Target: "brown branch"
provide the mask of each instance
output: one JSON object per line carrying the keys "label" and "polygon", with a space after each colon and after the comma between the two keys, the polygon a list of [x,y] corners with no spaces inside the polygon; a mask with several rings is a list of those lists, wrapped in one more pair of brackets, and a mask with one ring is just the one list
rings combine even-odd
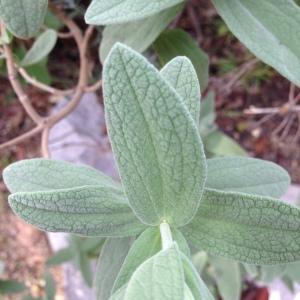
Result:
{"label": "brown branch", "polygon": [[[42,121],[42,117],[38,114],[32,105],[28,97],[28,96],[23,89],[17,77],[17,74],[13,58],[13,54],[9,46],[10,45],[4,44],[3,46],[5,58],[6,58],[6,63],[8,75],[8,78],[19,100],[24,108],[26,112],[35,123],[38,124]],[[1,33],[3,34],[5,31],[5,27],[4,23],[1,23]]]}
{"label": "brown branch", "polygon": [[42,131],[41,144],[41,153],[44,158],[50,158],[49,143],[49,127],[47,127]]}
{"label": "brown branch", "polygon": [[94,92],[101,88],[102,86],[102,80],[97,81],[95,84],[94,84],[88,87],[86,87],[85,92]]}
{"label": "brown branch", "polygon": [[43,83],[30,76],[24,68],[18,68],[18,71],[21,76],[25,79],[25,81],[41,90],[55,95],[60,96],[70,95],[73,91],[74,90],[62,90],[54,88]]}
{"label": "brown branch", "polygon": [[23,142],[29,139],[39,133],[42,132],[43,128],[43,126],[39,125],[27,132],[19,136],[4,143],[0,145],[0,150],[4,150],[6,148],[11,147],[15,145]]}

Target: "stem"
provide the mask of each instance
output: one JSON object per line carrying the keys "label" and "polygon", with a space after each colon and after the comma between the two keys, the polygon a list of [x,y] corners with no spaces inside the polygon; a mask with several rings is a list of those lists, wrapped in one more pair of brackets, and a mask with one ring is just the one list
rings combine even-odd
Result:
{"label": "stem", "polygon": [[160,231],[161,235],[162,245],[163,250],[165,250],[171,247],[173,242],[172,235],[170,228],[168,223],[164,222],[160,224]]}

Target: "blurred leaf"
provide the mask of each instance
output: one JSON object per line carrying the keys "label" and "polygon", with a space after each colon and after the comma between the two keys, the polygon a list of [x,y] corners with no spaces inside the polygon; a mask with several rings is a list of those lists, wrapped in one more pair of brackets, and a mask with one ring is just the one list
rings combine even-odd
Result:
{"label": "blurred leaf", "polygon": [[44,276],[46,284],[45,289],[46,295],[46,299],[44,300],[54,300],[56,292],[56,287],[54,279],[51,273],[50,272],[46,272],[45,276]]}
{"label": "blurred leaf", "polygon": [[205,146],[206,151],[214,156],[222,156],[235,155],[246,156],[247,154],[245,150],[241,148],[241,146],[231,138],[225,134],[218,130],[217,130],[205,137],[204,137],[203,141]]}
{"label": "blurred leaf", "polygon": [[298,28],[300,25],[300,8],[291,0],[265,0],[260,2],[245,0],[211,0],[218,12],[222,17],[233,34],[260,59],[274,68],[284,76],[297,85],[300,86],[300,34],[299,30],[291,30],[291,28]]}
{"label": "blurred leaf", "polygon": [[217,125],[215,123],[216,118],[215,105],[215,95],[214,93],[210,91],[206,97],[201,101],[200,117],[199,128],[199,132],[202,138],[204,138],[209,134],[216,130],[217,129]]}
{"label": "blurred leaf", "polygon": [[88,287],[92,287],[93,281],[93,273],[91,268],[91,264],[90,260],[86,254],[82,253],[78,253],[76,257],[76,264],[81,273],[84,280]]}
{"label": "blurred leaf", "polygon": [[259,267],[259,271],[260,277],[259,275],[259,280],[265,283],[270,283],[275,279],[281,277],[286,271],[287,265],[276,265],[274,266],[261,266]]}
{"label": "blurred leaf", "polygon": [[103,31],[102,36],[102,40],[100,44],[100,59],[102,63],[103,63],[108,54],[112,47],[116,42],[120,42],[139,52],[142,52],[146,50],[173,19],[184,6],[181,4],[170,8],[150,17],[137,21],[116,25],[110,25],[106,27]]}
{"label": "blurred leaf", "polygon": [[236,261],[225,259],[223,258],[210,256],[209,260],[213,268],[214,272],[214,276],[220,294],[223,300],[238,300],[241,298],[242,282],[239,265]]}
{"label": "blurred leaf", "polygon": [[99,300],[108,300],[110,296],[113,291],[113,286],[116,279],[124,262],[126,256],[134,239],[130,238],[108,238],[105,243],[98,261],[98,263],[94,283],[96,299]]}
{"label": "blurred leaf", "polygon": [[66,248],[58,251],[51,257],[46,261],[47,266],[53,266],[61,264],[72,260],[73,259],[75,254],[74,253],[71,248]]}
{"label": "blurred leaf", "polygon": [[49,74],[48,65],[48,58],[44,58],[43,60],[36,64],[31,66],[25,67],[26,70],[29,75],[39,81],[45,84],[50,85],[51,85],[52,81],[52,78],[50,72]]}
{"label": "blurred leaf", "polygon": [[22,283],[14,280],[0,280],[0,294],[9,294],[20,293],[26,290],[26,286]]}
{"label": "blurred leaf", "polygon": [[189,58],[193,64],[195,68],[197,73],[200,86],[202,92],[206,89],[208,82],[208,76],[209,78],[208,70],[209,62],[207,54],[202,51],[188,33],[180,29],[171,29],[173,30],[168,30],[162,33],[154,43],[154,48],[158,56],[160,61],[163,66],[171,60],[177,56],[185,56]]}
{"label": "blurred leaf", "polygon": [[54,29],[56,31],[60,30],[64,25],[56,15],[54,14],[49,10],[48,10],[46,14],[44,23],[47,28]]}
{"label": "blurred leaf", "polygon": [[32,46],[26,54],[20,64],[23,67],[33,65],[39,62],[45,58],[51,52],[55,45],[57,41],[57,33],[54,29],[49,29],[44,32],[37,38]]}

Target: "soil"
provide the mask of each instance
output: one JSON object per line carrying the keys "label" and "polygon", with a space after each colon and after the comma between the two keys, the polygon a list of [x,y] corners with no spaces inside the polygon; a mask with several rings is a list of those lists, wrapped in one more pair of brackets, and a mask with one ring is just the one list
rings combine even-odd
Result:
{"label": "soil", "polygon": [[[232,137],[246,149],[251,156],[262,158],[276,162],[288,170],[294,183],[300,183],[300,153],[299,149],[300,143],[299,115],[293,114],[284,114],[271,116],[267,118],[260,116],[250,116],[243,114],[244,110],[252,106],[259,107],[274,107],[281,106],[288,101],[290,86],[288,81],[271,68],[259,62],[255,64],[240,77],[233,80],[238,71],[244,68],[254,57],[228,30],[208,0],[192,0],[189,5],[191,9],[186,9],[178,20],[177,25],[190,33],[209,56],[210,60],[210,80],[208,90],[214,90],[216,94],[216,103],[218,116],[217,123],[222,130]],[[7,205],[5,187],[1,182],[0,219],[0,260],[4,260],[7,265],[5,271],[5,278],[23,280],[35,296],[43,293],[43,285],[42,276],[44,272],[44,263],[51,254],[48,242],[45,234],[26,224],[13,215]],[[5,76],[0,75],[0,144],[29,130],[33,125],[14,95]],[[68,40],[61,40],[49,59],[50,72],[53,76],[55,86],[61,88],[68,88],[75,82],[77,74],[77,53],[74,49],[74,45]],[[0,155],[0,170],[12,162],[17,160],[39,156],[39,137],[35,137],[25,143],[13,147],[4,151]],[[46,114],[53,105],[49,96],[31,87],[28,92],[34,105],[42,114]],[[249,300],[264,300],[268,298],[266,289],[258,289],[253,286],[243,298]],[[61,275],[59,267],[55,272],[55,277],[59,287],[56,300],[61,299]],[[97,47],[92,47],[91,55],[97,60]],[[282,123],[284,119],[286,123],[281,130]],[[63,82],[58,78],[65,78]]]}

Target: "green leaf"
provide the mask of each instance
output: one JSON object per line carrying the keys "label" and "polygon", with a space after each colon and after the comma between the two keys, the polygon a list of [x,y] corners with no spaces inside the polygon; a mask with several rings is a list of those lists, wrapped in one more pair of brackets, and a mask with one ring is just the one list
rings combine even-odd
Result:
{"label": "green leaf", "polygon": [[298,282],[299,284],[300,280],[300,262],[296,262],[296,263],[289,264],[286,266],[285,273],[287,275],[294,281]]}
{"label": "green leaf", "polygon": [[138,268],[134,273],[128,284],[125,295],[124,300],[134,300],[138,299],[149,300],[182,300],[184,295],[184,276],[180,253],[179,252],[175,243],[171,247],[166,250],[161,251],[154,256],[147,260],[141,265]]}
{"label": "green leaf", "polygon": [[195,300],[195,299],[190,289],[186,284],[184,287],[184,300]]}
{"label": "green leaf", "polygon": [[200,277],[197,271],[193,265],[187,257],[182,253],[181,254],[186,285],[189,287],[195,299],[196,300],[214,300],[214,299],[209,290],[203,281]]}
{"label": "green leaf", "polygon": [[177,226],[183,225],[190,221],[194,215],[199,204],[206,175],[206,164],[202,144],[195,124],[180,97],[161,76],[158,71],[141,56],[123,45],[116,43],[104,67],[104,94],[108,131],[124,188],[132,208],[139,218],[147,224],[157,225],[164,221]]}
{"label": "green leaf", "polygon": [[213,268],[213,272],[214,276],[218,289],[219,293],[223,300],[240,300],[241,298],[242,285],[242,281],[239,264],[237,262],[218,257],[210,257],[210,262]]}
{"label": "green leaf", "polygon": [[114,293],[109,299],[110,300],[124,300],[126,290],[127,286],[126,284],[125,286],[124,286]]}
{"label": "green leaf", "polygon": [[206,189],[201,201],[197,214],[191,223],[181,229],[191,243],[195,246],[211,254],[228,258],[251,264],[259,264],[263,265],[276,264],[282,264],[295,261],[300,260],[300,209],[268,197],[244,194],[235,192],[224,192],[210,189]]}
{"label": "green leaf", "polygon": [[[127,284],[132,275],[139,266],[148,259],[153,256],[161,250],[162,246],[160,233],[159,228],[155,227],[150,227],[143,232],[136,240],[133,244],[129,251],[117,277],[113,287],[113,293],[119,289],[126,284]],[[174,241],[176,241],[178,245],[180,250],[187,255],[190,255],[189,250],[187,243],[182,235],[179,230],[172,229],[172,234]]]}
{"label": "green leaf", "polygon": [[82,165],[77,165],[62,161],[45,159],[37,159],[23,160],[12,164],[3,170],[3,177],[6,185],[11,193],[20,192],[29,192],[53,190],[65,189],[70,188],[91,185],[97,185],[105,187],[116,187],[117,185],[113,180],[99,171],[90,167]]}
{"label": "green leaf", "polygon": [[[132,238],[110,238],[106,240],[103,248],[98,262],[94,284],[95,288],[96,299],[101,300],[105,300],[109,299],[113,290],[113,285],[123,264],[123,263],[132,243]],[[118,299],[116,295],[114,299]]]}
{"label": "green leaf", "polygon": [[206,187],[226,191],[233,191],[272,197],[281,197],[287,190],[290,184],[290,178],[288,173],[282,168],[274,163],[263,160],[245,157],[232,156],[232,157],[215,158],[207,160],[208,172]]}
{"label": "green leaf", "polygon": [[90,24],[99,25],[107,25],[124,23],[132,21],[140,20],[145,18],[156,14],[164,10],[183,2],[185,0],[156,0],[152,1],[136,0],[93,0],[87,10],[85,15],[85,19],[86,23]]}
{"label": "green leaf", "polygon": [[219,130],[213,132],[204,138],[203,141],[205,146],[205,150],[209,153],[210,153],[214,156],[224,156],[233,155],[246,156],[247,154],[245,150],[235,141],[231,138]]}
{"label": "green leaf", "polygon": [[0,19],[2,19],[9,30],[17,37],[26,39],[35,36],[38,32],[44,20],[47,9],[48,4],[48,0],[0,0]]}
{"label": "green leaf", "polygon": [[38,37],[32,46],[23,59],[20,64],[22,67],[36,64],[46,57],[47,57],[54,47],[57,41],[57,34],[56,30],[48,29]]}
{"label": "green leaf", "polygon": [[192,117],[197,125],[197,127],[199,123],[200,107],[200,101],[201,93],[199,84],[197,74],[190,60],[186,57],[177,57],[168,62],[161,71],[161,75],[165,78],[170,85],[175,88],[176,91],[182,99],[186,105]]}
{"label": "green leaf", "polygon": [[189,58],[196,69],[202,93],[206,88],[208,83],[208,79],[209,75],[208,72],[209,62],[207,54],[202,51],[188,33],[180,29],[165,30],[154,43],[154,48],[157,54],[162,65],[164,65],[172,59],[178,56],[185,56]]}
{"label": "green leaf", "polygon": [[215,95],[213,92],[209,92],[207,96],[202,100],[201,105],[200,117],[199,128],[199,132],[201,136],[201,137],[205,137],[216,130],[217,129],[217,125],[215,123],[216,118],[215,105]]}
{"label": "green leaf", "polygon": [[43,230],[57,232],[67,232],[81,234],[87,236],[129,236],[137,234],[143,230],[144,226],[135,216],[128,205],[127,201],[122,192],[110,187],[92,186],[84,186],[71,189],[66,189],[37,192],[22,192],[13,194],[9,196],[9,202],[14,212],[24,220],[29,223]]}
{"label": "green leaf", "polygon": [[26,288],[26,287],[24,284],[14,280],[0,280],[0,295],[3,294],[10,294],[19,293],[23,292]]}
{"label": "green leaf", "polygon": [[47,260],[46,265],[49,266],[54,266],[70,261],[74,258],[74,253],[71,248],[66,248],[58,251],[51,257]]}
{"label": "green leaf", "polygon": [[277,278],[282,277],[286,270],[288,265],[277,265],[273,266],[263,266],[259,267],[260,273],[258,280],[263,282],[266,283],[270,283]]}
{"label": "green leaf", "polygon": [[217,10],[235,36],[260,59],[273,67],[284,76],[297,85],[300,86],[300,32],[291,28],[299,28],[300,24],[300,8],[291,0],[265,0],[258,3],[254,0],[212,0]]}
{"label": "green leaf", "polygon": [[53,277],[50,272],[46,272],[45,276],[44,276],[46,284],[45,289],[46,295],[46,299],[44,300],[54,300],[56,292],[56,285]]}
{"label": "green leaf", "polygon": [[84,281],[88,287],[92,287],[93,281],[93,274],[92,272],[90,259],[88,257],[85,253],[77,253],[76,260],[76,264],[81,273],[82,277],[83,277]]}
{"label": "green leaf", "polygon": [[141,53],[145,51],[154,41],[159,35],[175,17],[181,10],[184,5],[180,4],[163,11],[150,17],[137,21],[122,24],[118,25],[111,25],[104,28],[102,35],[103,37],[100,46],[100,59],[102,63],[103,63],[108,54],[112,47],[116,42],[120,42]]}

